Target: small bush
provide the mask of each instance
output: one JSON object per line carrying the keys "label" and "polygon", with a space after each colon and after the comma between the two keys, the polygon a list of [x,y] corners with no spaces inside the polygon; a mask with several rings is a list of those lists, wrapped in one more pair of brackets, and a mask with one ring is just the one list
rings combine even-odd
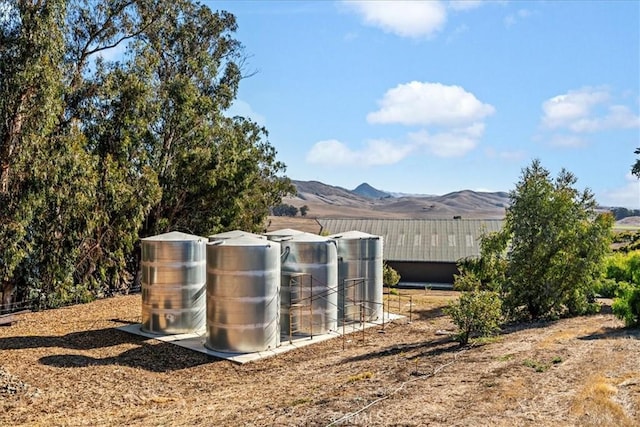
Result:
{"label": "small bush", "polygon": [[552,364],[559,364],[563,362],[563,361],[562,357],[558,356],[555,356],[551,361]]}
{"label": "small bush", "polygon": [[640,286],[636,286],[628,285],[620,292],[620,296],[614,299],[612,309],[615,316],[624,321],[626,326],[631,327],[636,327],[640,326]]}
{"label": "small bush", "polygon": [[397,285],[401,278],[400,274],[396,270],[389,266],[385,263],[383,266],[383,282],[385,286],[393,287]]}
{"label": "small bush", "polygon": [[485,337],[491,335],[500,330],[500,323],[502,319],[502,302],[496,292],[475,290],[462,293],[458,301],[450,302],[448,306],[443,311],[450,316],[459,330],[456,336],[461,345],[466,345],[472,336],[480,336]]}
{"label": "small bush", "polygon": [[347,383],[351,383],[359,381],[366,379],[369,379],[373,377],[373,373],[368,371],[355,375],[349,377]]}
{"label": "small bush", "polygon": [[539,361],[528,359],[527,359],[523,361],[523,365],[531,368],[540,373],[545,371],[549,369],[550,366],[547,364]]}

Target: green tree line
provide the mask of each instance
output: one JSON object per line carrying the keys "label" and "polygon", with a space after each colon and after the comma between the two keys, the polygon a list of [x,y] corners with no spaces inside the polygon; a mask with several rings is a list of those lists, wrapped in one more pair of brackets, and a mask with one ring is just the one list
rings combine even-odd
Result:
{"label": "green tree line", "polygon": [[[140,238],[176,229],[202,235],[232,228],[259,231],[270,207],[280,203],[282,196],[293,190],[264,128],[249,119],[224,115],[236,97],[240,82],[246,73],[243,46],[234,36],[237,26],[235,16],[184,0],[112,0],[104,3],[85,0],[5,0],[0,11],[0,276],[1,292],[13,292],[17,300],[28,300],[38,307],[52,307],[127,290],[133,284],[138,266],[137,246]],[[118,51],[117,60],[106,60]]]}

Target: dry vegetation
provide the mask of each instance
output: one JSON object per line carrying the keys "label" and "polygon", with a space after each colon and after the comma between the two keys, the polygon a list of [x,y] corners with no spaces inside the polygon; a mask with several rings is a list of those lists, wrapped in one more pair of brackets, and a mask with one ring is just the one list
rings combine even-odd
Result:
{"label": "dry vegetation", "polygon": [[[140,320],[140,295],[130,295],[62,309],[24,314],[14,326],[0,327],[0,425],[125,425],[142,426],[165,425],[327,425],[372,404],[340,425],[570,426],[632,426],[640,419],[640,332],[625,329],[606,311],[598,315],[511,328],[494,340],[462,350],[440,331],[453,328],[441,309],[455,294],[423,290],[406,292],[413,295],[413,322],[402,320],[386,326],[384,333],[369,329],[362,343],[362,333],[351,334],[345,341],[334,339],[257,362],[240,365],[116,330],[119,326]],[[391,309],[408,313],[407,300],[392,299]]]}

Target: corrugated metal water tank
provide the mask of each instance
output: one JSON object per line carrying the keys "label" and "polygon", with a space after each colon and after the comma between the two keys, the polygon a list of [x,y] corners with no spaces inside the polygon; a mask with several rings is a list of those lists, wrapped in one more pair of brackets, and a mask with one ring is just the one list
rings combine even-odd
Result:
{"label": "corrugated metal water tank", "polygon": [[339,259],[338,263],[339,281],[338,301],[339,319],[347,322],[361,320],[361,304],[365,321],[374,321],[382,318],[383,308],[383,238],[358,231],[350,231],[329,236],[336,241]]}
{"label": "corrugated metal water tank", "polygon": [[207,312],[205,345],[211,349],[224,352],[256,352],[274,348],[280,344],[280,258],[281,252],[279,243],[248,236],[232,239],[220,240],[207,244],[207,271],[206,278]]}
{"label": "corrugated metal water tank", "polygon": [[242,237],[251,237],[263,239],[266,239],[266,236],[261,235],[236,229],[231,231],[223,232],[207,236],[210,242],[218,240],[224,240],[237,238]]}
{"label": "corrugated metal water tank", "polygon": [[[282,255],[281,330],[283,334],[288,335],[290,331],[290,325],[293,333],[304,334],[324,334],[337,329],[337,304],[338,300],[337,287],[338,282],[337,251],[335,242],[327,238],[308,233],[300,234],[280,240]],[[290,304],[297,305],[290,310]]]}
{"label": "corrugated metal water tank", "polygon": [[205,238],[198,236],[177,232],[171,232],[141,239],[142,301],[142,330],[153,333],[168,334],[192,333],[204,327],[205,323],[206,263]]}

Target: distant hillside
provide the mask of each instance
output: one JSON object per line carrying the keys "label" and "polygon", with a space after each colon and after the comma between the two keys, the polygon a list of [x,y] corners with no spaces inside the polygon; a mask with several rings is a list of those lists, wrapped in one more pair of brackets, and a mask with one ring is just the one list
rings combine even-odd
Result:
{"label": "distant hillside", "polygon": [[461,216],[467,218],[503,218],[505,214],[505,207],[509,204],[508,194],[504,192],[485,193],[465,190],[440,196],[429,196],[425,195],[394,197],[390,194],[376,189],[366,183],[362,184],[352,191],[340,187],[328,185],[317,181],[299,181],[293,180],[297,193],[295,197],[284,198],[284,202],[299,207],[305,205],[309,206],[308,217],[339,218],[450,218],[454,216]]}
{"label": "distant hillside", "polygon": [[296,188],[297,192],[296,197],[304,201],[315,202],[315,201],[322,202],[329,204],[347,204],[354,203],[358,204],[367,203],[368,200],[344,188],[325,184],[317,181],[300,181],[292,180],[292,182]]}
{"label": "distant hillside", "polygon": [[362,183],[352,191],[352,193],[365,197],[376,199],[392,197],[391,194],[385,192],[377,189],[373,187],[367,183]]}
{"label": "distant hillside", "polygon": [[[508,192],[480,192],[469,190],[463,190],[441,195],[392,193],[379,190],[364,182],[352,191],[341,187],[329,185],[316,181],[293,181],[297,191],[296,196],[283,198],[283,202],[299,208],[305,204],[309,209],[307,214],[308,218],[383,218],[446,219],[455,216],[471,219],[503,219],[510,201]],[[631,209],[611,207],[599,207],[598,211],[612,211],[619,223],[619,227],[630,226],[619,221],[624,217],[640,215],[640,211]],[[635,222],[631,218],[628,223]]]}
{"label": "distant hillside", "polygon": [[509,197],[507,192],[477,192],[469,190],[464,190],[446,194],[442,196],[435,196],[429,197],[430,200],[442,203],[455,209],[469,210],[482,209],[486,209],[505,208],[509,206]]}

